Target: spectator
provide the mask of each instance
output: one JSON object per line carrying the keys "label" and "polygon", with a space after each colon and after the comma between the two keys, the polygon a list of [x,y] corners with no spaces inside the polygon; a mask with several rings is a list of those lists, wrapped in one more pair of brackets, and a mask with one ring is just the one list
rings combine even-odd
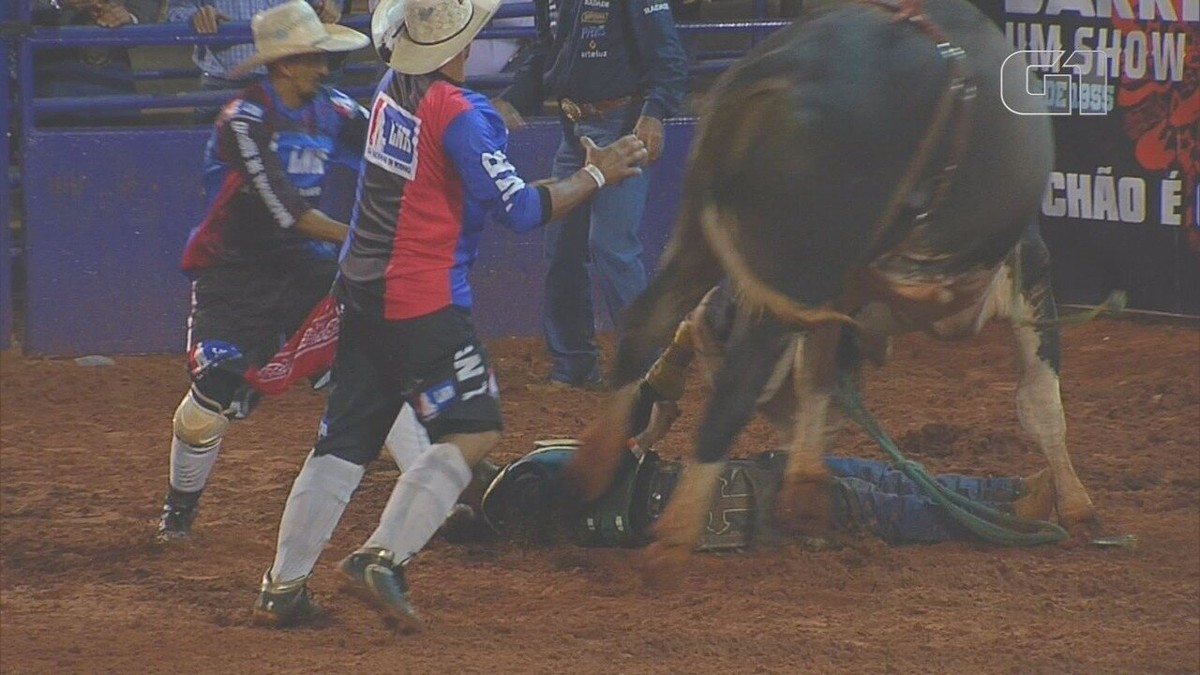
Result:
{"label": "spectator", "polygon": [[[121,48],[95,47],[37,50],[35,61],[35,96],[40,97],[65,97],[136,94],[128,50]],[[160,0],[33,0],[33,23],[40,26],[96,25],[110,29],[129,25],[157,23],[160,11]],[[137,122],[138,112],[106,113],[89,112],[73,114],[55,114],[38,119],[45,125],[129,124]]]}
{"label": "spectator", "polygon": [[[522,64],[510,86],[495,103],[511,128],[522,125],[521,115],[541,110],[543,77],[548,93],[559,100],[563,135],[553,165],[553,178],[568,176],[583,167],[585,154],[580,138],[587,136],[603,145],[631,132],[645,143],[652,163],[663,151],[663,118],[675,113],[682,103],[687,76],[687,60],[666,0],[559,0],[558,21],[551,40],[546,0],[538,0],[539,43],[536,54]],[[642,246],[638,236],[650,179],[644,173],[599,191],[586,205],[545,229],[545,253],[550,263],[545,282],[544,334],[553,363],[549,381],[554,386],[596,387],[601,383],[589,267],[594,266],[599,275],[602,294],[613,324],[647,282],[641,257]]]}
{"label": "spectator", "polygon": [[[216,34],[220,23],[228,21],[248,21],[257,13],[282,4],[289,0],[168,0],[166,22],[189,22],[199,34]],[[201,88],[205,90],[241,89],[266,75],[264,67],[257,67],[244,74],[231,74],[231,70],[254,54],[254,44],[248,44],[214,47],[197,45],[193,59],[201,71]],[[306,0],[317,12],[322,22],[327,24],[338,23],[342,14],[342,0]],[[216,117],[217,107],[206,107],[197,110],[197,122],[210,123]]]}

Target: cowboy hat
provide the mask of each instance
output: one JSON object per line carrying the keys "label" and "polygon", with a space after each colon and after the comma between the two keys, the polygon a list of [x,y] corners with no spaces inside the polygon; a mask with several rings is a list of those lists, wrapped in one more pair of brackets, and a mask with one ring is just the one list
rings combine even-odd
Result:
{"label": "cowboy hat", "polygon": [[394,69],[402,73],[415,75],[433,72],[443,66],[469,45],[495,13],[501,0],[381,0],[375,8],[372,17],[372,37],[377,53]]}
{"label": "cowboy hat", "polygon": [[230,71],[230,75],[235,78],[243,76],[259,66],[287,57],[295,55],[328,52],[348,52],[364,47],[370,42],[370,38],[355,30],[335,24],[323,24],[313,8],[304,0],[294,0],[255,14],[251,22],[256,53]]}

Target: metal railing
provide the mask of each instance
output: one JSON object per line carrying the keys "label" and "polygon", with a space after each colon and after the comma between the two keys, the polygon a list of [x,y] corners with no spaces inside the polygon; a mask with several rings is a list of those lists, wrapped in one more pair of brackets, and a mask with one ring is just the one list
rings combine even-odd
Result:
{"label": "metal railing", "polygon": [[[37,50],[82,47],[126,48],[148,46],[223,46],[253,42],[249,21],[222,23],[217,34],[199,34],[187,23],[136,25],[113,29],[89,26],[33,27],[18,35],[17,110],[24,134],[32,130],[38,117],[53,113],[80,113],[158,109],[179,109],[221,105],[233,94],[235,90],[211,90],[174,93],[110,95],[75,97],[36,97],[34,82],[34,61]],[[749,33],[753,44],[769,33],[791,23],[787,21],[750,20],[679,24],[680,33]],[[724,70],[743,52],[726,50],[705,55],[692,65],[692,74],[707,74]],[[521,39],[535,37],[535,27],[490,26],[480,33],[479,39]],[[502,5],[495,18],[530,18],[535,10],[532,1]],[[198,70],[177,68],[143,71],[136,75],[137,80],[198,76]],[[468,85],[480,89],[501,88],[512,81],[510,73],[470,78]],[[370,15],[356,15],[345,18],[342,24],[369,33]],[[357,98],[369,98],[374,86],[341,86],[347,94]],[[351,63],[345,68],[348,74],[362,74],[378,69],[377,64]],[[760,18],[766,14],[766,0],[754,0],[755,15]],[[23,1],[21,21],[27,26],[31,19],[30,3]]]}

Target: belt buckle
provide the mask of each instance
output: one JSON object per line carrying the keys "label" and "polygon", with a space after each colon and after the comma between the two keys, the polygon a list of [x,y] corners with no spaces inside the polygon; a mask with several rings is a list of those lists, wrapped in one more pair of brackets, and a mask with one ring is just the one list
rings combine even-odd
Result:
{"label": "belt buckle", "polygon": [[566,98],[560,99],[560,108],[567,119],[573,123],[578,123],[582,118],[582,111],[579,105],[570,99]]}

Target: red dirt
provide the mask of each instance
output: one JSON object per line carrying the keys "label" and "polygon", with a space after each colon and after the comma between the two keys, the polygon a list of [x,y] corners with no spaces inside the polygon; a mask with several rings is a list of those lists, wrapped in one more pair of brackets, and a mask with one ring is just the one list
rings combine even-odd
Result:
{"label": "red dirt", "polygon": [[[319,565],[313,584],[332,617],[315,627],[276,632],[251,626],[249,611],[262,570],[271,563],[279,513],[316,428],[324,395],[298,389],[266,404],[231,432],[210,485],[192,543],[167,549],[152,543],[153,523],[165,483],[170,417],[186,383],[181,356],[125,357],[110,369],[2,355],[0,442],[0,669],[7,673],[248,673],[378,671],[409,673],[516,672],[574,673],[665,672],[1195,673],[1200,669],[1200,336],[1193,329],[1102,321],[1066,331],[1063,386],[1073,458],[1110,532],[1137,534],[1137,550],[1077,546],[1006,550],[965,543],[890,549],[871,539],[857,540],[838,551],[781,550],[695,556],[679,591],[643,590],[634,572],[637,552],[507,544],[459,546],[436,539],[410,570],[414,600],[427,616],[430,630],[420,636],[393,637],[360,602],[335,592],[331,565],[368,535],[397,474],[387,463],[375,463]],[[1013,402],[1014,379],[1007,334],[999,325],[975,341],[946,346],[916,335],[898,340],[892,364],[871,376],[867,402],[903,446],[932,470],[1026,475],[1044,466],[1036,447],[1018,431]],[[498,459],[510,459],[531,448],[533,439],[578,434],[596,408],[598,395],[585,392],[550,394],[533,387],[548,369],[538,340],[503,340],[492,343],[509,428]],[[694,378],[677,431],[660,448],[667,456],[684,452],[695,426],[703,392]],[[879,456],[861,432],[847,432],[836,449],[841,453]],[[738,444],[743,454],[771,447],[766,428],[755,422]]]}

